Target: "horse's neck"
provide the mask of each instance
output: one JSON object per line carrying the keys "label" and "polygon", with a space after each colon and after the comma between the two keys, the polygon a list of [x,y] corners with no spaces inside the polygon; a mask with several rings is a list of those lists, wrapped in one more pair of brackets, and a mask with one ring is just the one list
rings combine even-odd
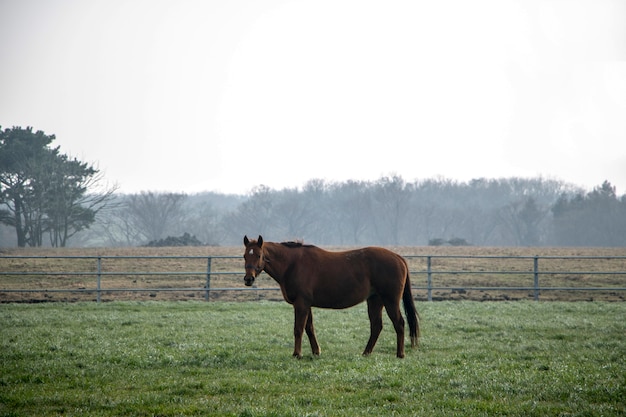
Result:
{"label": "horse's neck", "polygon": [[266,258],[265,271],[281,285],[291,262],[289,249],[280,244],[268,242],[264,245],[266,253]]}

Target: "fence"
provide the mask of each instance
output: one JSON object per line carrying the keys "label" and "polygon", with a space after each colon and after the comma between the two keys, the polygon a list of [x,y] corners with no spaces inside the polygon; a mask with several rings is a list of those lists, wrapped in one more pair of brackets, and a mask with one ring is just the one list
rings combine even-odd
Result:
{"label": "fence", "polygon": [[[426,262],[425,270],[414,272],[426,275],[426,287],[417,287],[427,290],[427,300],[432,302],[434,290],[440,290],[463,293],[467,291],[524,292],[529,292],[533,300],[538,301],[542,292],[560,292],[599,293],[610,294],[616,300],[623,300],[626,290],[626,257],[622,256],[465,256],[440,255],[442,256],[423,256]],[[435,283],[434,276],[447,277],[444,287]],[[511,282],[510,276],[518,279]],[[503,296],[503,300],[511,297]],[[493,266],[500,266],[495,270]],[[590,295],[587,299],[594,299]]]}
{"label": "fence", "polygon": [[[0,256],[0,302],[29,301],[75,301],[89,299],[101,302],[104,295],[112,295],[118,298],[129,298],[129,294],[146,294],[153,298],[160,293],[182,294],[182,298],[194,297],[200,293],[207,302],[216,294],[245,293],[275,292],[280,290],[275,282],[268,277],[258,280],[255,287],[243,287],[242,257],[229,256]],[[450,255],[405,255],[411,271],[412,287],[418,297],[429,301],[445,299],[475,299],[479,300],[514,299],[596,299],[623,300],[626,293],[626,256],[504,256]],[[75,294],[70,299],[59,294]],[[544,295],[549,293],[560,294],[554,297]],[[580,297],[571,297],[572,293],[578,293]],[[170,295],[169,299],[181,299]]]}

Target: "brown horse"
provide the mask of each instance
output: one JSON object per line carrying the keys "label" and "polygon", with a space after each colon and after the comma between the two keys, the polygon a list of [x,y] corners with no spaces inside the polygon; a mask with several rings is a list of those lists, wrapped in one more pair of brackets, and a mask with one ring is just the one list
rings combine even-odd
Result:
{"label": "brown horse", "polygon": [[394,326],[397,336],[397,357],[404,358],[404,320],[400,311],[400,300],[402,299],[409,326],[412,347],[417,346],[419,335],[419,319],[412,295],[408,267],[405,260],[400,256],[386,249],[375,247],[339,252],[329,252],[314,246],[291,242],[281,243],[264,242],[260,235],[257,240],[249,240],[246,235],[243,240],[245,247],[245,285],[250,286],[263,270],[278,282],[285,300],[294,306],[295,318],[294,330],[295,342],[293,356],[300,358],[303,332],[307,333],[314,356],[320,354],[320,348],[315,335],[311,307],[341,309],[351,307],[367,299],[370,324],[370,337],[362,355],[370,355],[383,328],[382,311],[384,306]]}

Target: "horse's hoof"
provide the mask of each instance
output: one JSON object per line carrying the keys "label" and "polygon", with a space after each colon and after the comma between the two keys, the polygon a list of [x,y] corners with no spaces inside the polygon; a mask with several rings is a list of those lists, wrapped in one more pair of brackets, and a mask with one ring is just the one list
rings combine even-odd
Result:
{"label": "horse's hoof", "polygon": [[302,355],[298,353],[293,353],[293,357],[297,359],[302,359]]}

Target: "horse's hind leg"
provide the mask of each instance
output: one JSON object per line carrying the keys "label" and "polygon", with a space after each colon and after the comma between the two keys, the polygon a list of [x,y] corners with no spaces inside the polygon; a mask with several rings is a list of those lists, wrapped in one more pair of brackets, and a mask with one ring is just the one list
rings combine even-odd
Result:
{"label": "horse's hind leg", "polygon": [[320,355],[321,351],[320,347],[316,338],[313,322],[313,317],[311,309],[309,309],[308,317],[306,322],[305,329],[311,345],[312,353],[315,355]]}
{"label": "horse's hind leg", "polygon": [[393,304],[386,304],[385,307],[386,311],[394,326],[397,336],[397,358],[404,358],[405,355],[404,350],[404,340],[405,336],[404,331],[405,327],[405,323],[399,308],[399,301]]}
{"label": "horse's hind leg", "polygon": [[367,355],[371,354],[383,327],[382,316],[383,303],[380,297],[376,294],[371,296],[367,300],[368,310],[368,314],[370,322],[370,337],[366,347],[362,355]]}

